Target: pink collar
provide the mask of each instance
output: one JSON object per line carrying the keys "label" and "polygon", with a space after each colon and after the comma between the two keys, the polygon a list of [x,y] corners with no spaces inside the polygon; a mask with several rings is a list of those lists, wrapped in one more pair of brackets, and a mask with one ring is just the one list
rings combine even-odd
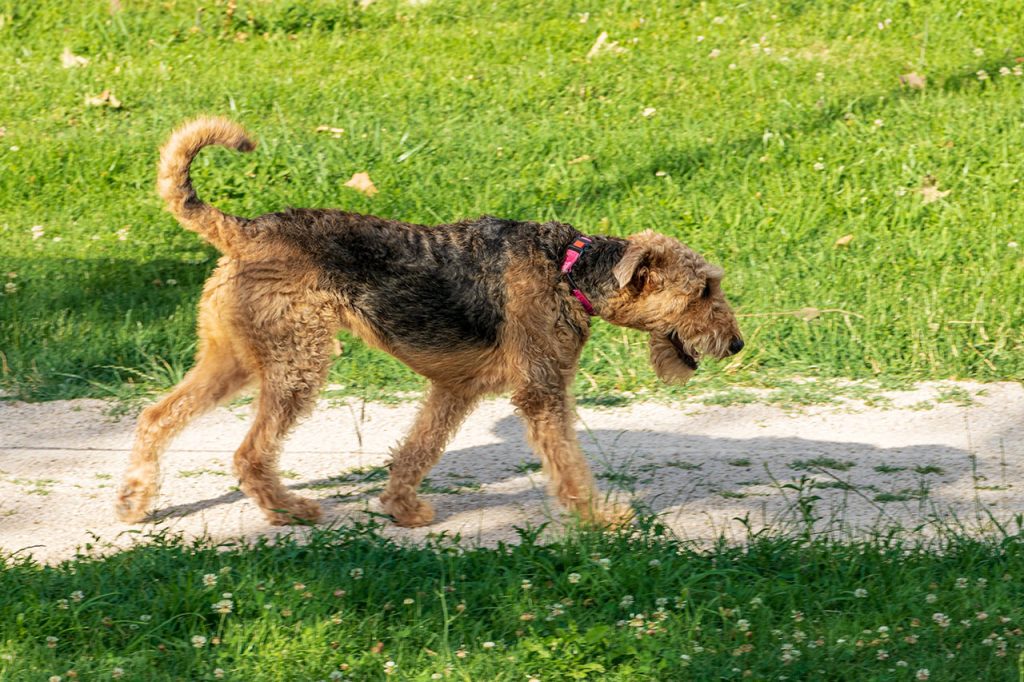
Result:
{"label": "pink collar", "polygon": [[579,301],[589,315],[593,316],[595,313],[592,305],[587,297],[583,293],[573,279],[571,273],[574,266],[580,258],[587,246],[593,242],[590,238],[580,235],[567,247],[564,260],[561,265],[560,272],[566,276],[572,288],[572,293]]}

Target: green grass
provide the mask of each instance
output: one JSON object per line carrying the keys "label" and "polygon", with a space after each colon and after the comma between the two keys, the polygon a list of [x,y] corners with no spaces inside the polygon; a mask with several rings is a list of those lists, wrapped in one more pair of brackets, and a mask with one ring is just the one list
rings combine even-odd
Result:
{"label": "green grass", "polygon": [[820,468],[827,469],[833,469],[839,471],[846,471],[854,467],[857,463],[847,460],[839,460],[831,457],[823,456],[813,458],[796,460],[789,464],[790,468],[796,470],[804,470]]}
{"label": "green grass", "polygon": [[856,544],[761,535],[744,545],[699,549],[663,536],[660,526],[648,523],[641,532],[625,534],[572,533],[559,542],[539,544],[536,531],[522,531],[521,543],[489,549],[470,546],[453,537],[437,537],[423,546],[400,546],[378,535],[374,526],[314,531],[306,545],[285,538],[247,548],[162,536],[145,545],[104,558],[88,551],[58,566],[44,567],[10,556],[0,580],[0,678],[14,682],[50,678],[108,680],[123,670],[124,679],[189,680],[560,680],[914,680],[918,670],[928,669],[931,680],[1018,680],[1022,639],[1024,547],[1013,537],[982,542],[952,535],[925,545],[882,537]]}
{"label": "green grass", "polygon": [[[173,384],[192,363],[196,300],[217,255],[163,212],[153,189],[156,149],[176,123],[199,113],[226,113],[251,128],[262,144],[252,156],[207,150],[195,166],[200,193],[227,210],[248,216],[289,206],[334,206],[430,224],[486,213],[521,219],[568,221],[585,231],[626,235],[649,227],[677,236],[727,269],[727,291],[740,314],[749,349],[727,363],[708,363],[697,380],[762,385],[788,376],[1024,379],[1024,257],[1020,227],[1023,77],[1016,76],[1024,19],[1011,0],[940,3],[779,0],[740,4],[727,2],[477,3],[441,0],[417,5],[381,0],[365,8],[322,0],[242,0],[230,16],[225,2],[124,3],[111,15],[108,3],[0,2],[0,289],[0,383],[9,394],[30,399],[131,393]],[[658,390],[641,337],[598,323],[576,387],[584,400],[602,405],[602,396]],[[332,367],[331,380],[350,392],[377,398],[420,388],[420,380],[396,362],[345,338],[346,352]],[[359,171],[368,171],[381,192],[371,200],[342,185]],[[926,205],[919,190],[928,175],[951,194]],[[586,58],[602,30],[624,50]],[[896,77],[911,71],[928,76],[924,91],[901,86]],[[84,103],[106,89],[124,104],[117,109]],[[65,46],[89,64],[65,70],[59,57]],[[339,139],[315,130],[320,124],[345,128]],[[809,397],[792,391],[794,405]]]}

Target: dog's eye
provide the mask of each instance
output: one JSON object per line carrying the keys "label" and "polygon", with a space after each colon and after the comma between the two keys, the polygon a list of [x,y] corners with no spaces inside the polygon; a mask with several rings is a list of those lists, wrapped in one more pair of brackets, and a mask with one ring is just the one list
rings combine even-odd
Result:
{"label": "dog's eye", "polygon": [[710,298],[711,294],[711,286],[708,282],[703,289],[702,294],[701,292],[701,297],[705,299]]}

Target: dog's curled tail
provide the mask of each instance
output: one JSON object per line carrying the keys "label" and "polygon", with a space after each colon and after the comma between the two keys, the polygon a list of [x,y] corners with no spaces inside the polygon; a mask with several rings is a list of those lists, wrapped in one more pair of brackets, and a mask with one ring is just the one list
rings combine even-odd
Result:
{"label": "dog's curled tail", "polygon": [[199,199],[192,185],[189,171],[192,161],[204,146],[219,145],[243,152],[252,151],[256,145],[241,126],[227,119],[219,117],[202,117],[188,122],[176,129],[160,151],[158,179],[158,190],[168,209],[185,228],[198,233],[227,255],[237,254],[243,240],[242,228],[248,221],[244,218],[227,214]]}

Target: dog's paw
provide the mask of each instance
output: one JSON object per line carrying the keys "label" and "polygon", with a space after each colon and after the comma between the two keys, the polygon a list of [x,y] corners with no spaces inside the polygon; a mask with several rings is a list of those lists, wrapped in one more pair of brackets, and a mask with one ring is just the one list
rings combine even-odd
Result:
{"label": "dog's paw", "polygon": [[618,530],[629,526],[635,518],[635,512],[628,506],[610,503],[591,505],[578,509],[579,519],[582,524],[594,528],[604,530]]}
{"label": "dog's paw", "polygon": [[636,516],[634,510],[628,506],[616,504],[610,504],[602,507],[596,510],[594,523],[610,530],[615,530],[627,527],[632,524]]}
{"label": "dog's paw", "polygon": [[394,520],[397,525],[405,527],[416,527],[428,525],[434,520],[435,512],[431,504],[417,497],[411,499],[382,495],[381,500],[384,509]]}
{"label": "dog's paw", "polygon": [[155,493],[151,487],[138,482],[125,482],[120,489],[115,506],[115,514],[120,521],[133,524],[143,522],[149,514],[151,501]]}
{"label": "dog's paw", "polygon": [[322,513],[319,503],[310,499],[296,496],[288,499],[279,507],[263,511],[272,525],[306,525],[315,524],[320,521]]}

